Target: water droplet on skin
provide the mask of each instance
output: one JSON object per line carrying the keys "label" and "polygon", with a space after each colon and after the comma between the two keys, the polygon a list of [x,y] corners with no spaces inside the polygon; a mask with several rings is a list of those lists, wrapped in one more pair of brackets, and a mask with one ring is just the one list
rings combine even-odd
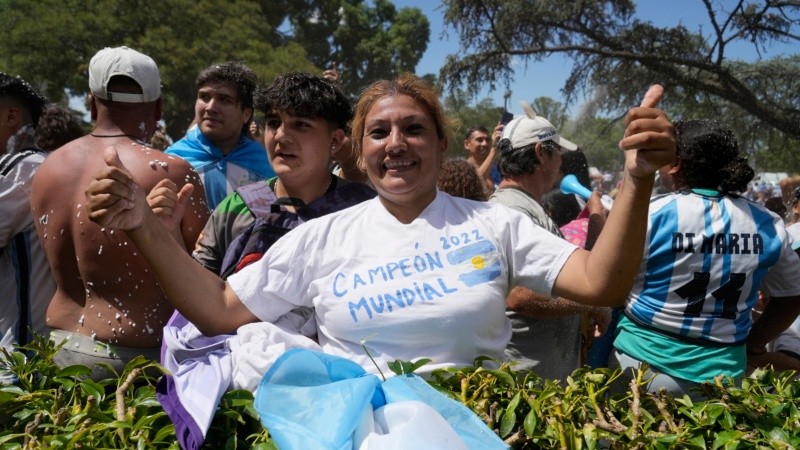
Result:
{"label": "water droplet on skin", "polygon": [[90,336],[91,339],[94,340],[95,340],[96,336],[96,334],[93,330]]}
{"label": "water droplet on skin", "polygon": [[150,163],[149,164],[151,168],[155,170],[156,168],[156,161],[152,160],[148,162]]}
{"label": "water droplet on skin", "polygon": [[46,225],[48,222],[48,215],[44,214],[46,215],[42,215],[39,219],[39,223],[42,225]]}
{"label": "water droplet on skin", "polygon": [[80,317],[78,323],[82,326],[83,326],[85,318],[84,315],[80,315],[82,316]]}
{"label": "water droplet on skin", "polygon": [[118,321],[120,321],[121,317],[122,317],[120,313],[116,313],[115,318]]}

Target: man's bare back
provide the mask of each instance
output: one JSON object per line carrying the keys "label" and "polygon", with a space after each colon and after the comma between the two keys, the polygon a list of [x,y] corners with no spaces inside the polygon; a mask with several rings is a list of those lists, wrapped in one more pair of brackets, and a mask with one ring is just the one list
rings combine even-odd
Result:
{"label": "man's bare back", "polygon": [[136,348],[156,347],[161,343],[162,329],[172,311],[148,265],[124,234],[103,228],[90,221],[85,208],[85,189],[96,172],[105,166],[103,151],[107,146],[114,146],[122,160],[147,193],[162,179],[169,178],[180,188],[188,182],[196,186],[186,205],[186,210],[179,227],[173,230],[174,237],[191,250],[208,217],[203,191],[196,174],[186,162],[136,142],[126,136],[102,137],[87,135],[52,153],[41,166],[33,184],[32,208],[37,230],[56,279],[57,290],[47,312],[47,325],[53,328],[80,334],[114,345]]}

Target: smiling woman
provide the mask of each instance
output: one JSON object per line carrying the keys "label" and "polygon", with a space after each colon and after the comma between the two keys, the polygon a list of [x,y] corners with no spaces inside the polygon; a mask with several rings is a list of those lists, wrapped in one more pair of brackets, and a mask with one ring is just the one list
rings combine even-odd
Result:
{"label": "smiling woman", "polygon": [[[646,210],[657,168],[674,159],[674,132],[663,112],[654,108],[660,98],[660,89],[651,90],[642,107],[632,109],[627,118],[629,128],[619,146],[626,150],[627,174],[608,222],[591,255],[536,227],[522,214],[501,206],[451,197],[435,188],[446,145],[446,120],[436,92],[421,79],[407,75],[397,80],[376,82],[366,90],[357,106],[353,126],[353,145],[365,162],[368,175],[380,197],[300,225],[273,245],[261,259],[222,282],[172,249],[173,243],[138,195],[125,167],[110,152],[107,167],[86,191],[92,220],[127,232],[153,266],[170,301],[206,335],[234,332],[239,326],[258,321],[274,323],[298,307],[313,308],[319,346],[325,352],[347,357],[373,373],[388,372],[389,361],[432,358],[425,370],[471,364],[478,355],[502,360],[511,328],[505,314],[505,299],[510,286],[521,285],[547,295],[560,295],[591,304],[614,304],[622,301],[630,288],[644,241]],[[429,262],[421,271],[414,263]],[[386,277],[374,270],[386,267]]]}
{"label": "smiling woman", "polygon": [[[503,206],[457,198],[436,190],[436,184],[446,145],[446,121],[436,92],[419,78],[406,76],[394,81],[380,81],[367,88],[355,111],[353,143],[365,163],[367,174],[378,191],[378,198],[305,222],[275,242],[261,258],[223,281],[185,256],[143,199],[141,191],[111,148],[105,156],[107,165],[86,190],[90,218],[106,227],[123,229],[150,263],[169,301],[206,336],[238,332],[247,343],[249,330],[263,330],[266,348],[232,347],[232,372],[256,374],[244,386],[254,388],[278,357],[274,353],[301,346],[348,359],[372,374],[389,373],[390,362],[431,359],[421,370],[422,376],[440,368],[467,366],[482,355],[501,362],[511,333],[505,300],[510,288],[519,285],[549,296],[562,296],[590,304],[615,304],[623,300],[631,286],[643,247],[648,203],[656,169],[674,159],[674,132],[664,113],[654,108],[661,96],[660,87],[651,90],[641,106],[630,111],[626,119],[629,128],[619,146],[626,151],[626,176],[604,230],[590,254],[537,227],[523,214]],[[278,106],[275,121],[275,157],[291,171],[295,167],[295,125],[312,125],[295,110]],[[296,310],[313,309],[308,321],[298,325]],[[240,364],[236,348],[250,361]],[[317,341],[306,338],[315,331]],[[335,133],[327,136],[335,144]]]}

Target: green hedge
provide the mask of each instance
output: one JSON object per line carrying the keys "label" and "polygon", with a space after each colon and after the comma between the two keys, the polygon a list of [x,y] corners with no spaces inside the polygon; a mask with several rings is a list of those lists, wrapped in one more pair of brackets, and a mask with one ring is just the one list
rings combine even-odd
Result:
{"label": "green hedge", "polygon": [[[644,393],[640,388],[645,382],[640,374],[631,382],[628,391],[611,395],[607,392],[613,383],[619,383],[620,372],[606,369],[580,369],[574,372],[566,386],[540,378],[530,372],[514,371],[506,364],[495,370],[482,368],[483,360],[478,359],[473,367],[435,371],[431,382],[433,386],[469,407],[515,449],[590,449],[601,448],[624,449],[787,449],[800,448],[800,383],[791,372],[758,371],[738,387],[731,387],[721,379],[703,386],[703,401]],[[0,387],[0,449],[45,448],[132,448],[145,449],[178,448],[173,426],[154,396],[155,378],[148,374],[159,365],[142,359],[134,360],[119,377],[96,382],[82,379],[90,371],[81,365],[58,369],[52,364],[53,346],[47,339],[39,339],[23,349],[31,358],[26,358],[22,352],[5,353],[3,358],[20,379],[18,385]],[[205,449],[275,449],[268,433],[260,424],[249,391],[233,391],[225,394],[208,433]],[[401,372],[414,370],[418,364],[397,363],[394,370]]]}

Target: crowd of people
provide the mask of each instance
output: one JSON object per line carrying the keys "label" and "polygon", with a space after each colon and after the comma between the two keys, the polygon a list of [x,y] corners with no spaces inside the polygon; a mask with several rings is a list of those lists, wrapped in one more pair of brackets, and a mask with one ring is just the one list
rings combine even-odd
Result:
{"label": "crowd of people", "polygon": [[[464,140],[465,158],[446,159],[447,136],[453,124],[442,109],[437,92],[422,79],[408,75],[367,85],[354,108],[337,84],[338,74],[286,73],[259,87],[254,72],[241,63],[212,64],[197,75],[194,124],[174,144],[159,128],[162,109],[159,67],[150,57],[127,47],[101,49],[90,61],[88,83],[93,130],[86,135],[24,80],[0,73],[0,140],[8,151],[0,160],[0,295],[0,334],[5,349],[28,342],[32,332],[46,334],[61,346],[53,361],[60,366],[86,364],[96,380],[120,372],[138,354],[173,368],[173,390],[184,390],[193,361],[208,360],[212,340],[216,360],[235,351],[238,331],[253,324],[268,324],[273,345],[310,348],[354,361],[371,373],[386,373],[393,360],[432,359],[419,370],[424,375],[437,368],[469,365],[481,355],[563,382],[581,364],[646,369],[652,375],[648,389],[693,395],[693,388],[722,374],[740,380],[749,365],[800,368],[798,341],[777,347],[770,343],[796,329],[800,303],[798,243],[800,180],[787,182],[786,218],[742,196],[754,175],[729,128],[711,120],[682,120],[673,124],[657,106],[664,91],[656,84],[627,115],[620,145],[625,161],[610,210],[601,201],[601,186],[587,199],[557,192],[564,174],[572,174],[589,189],[610,181],[591,173],[583,152],[528,106],[510,122],[468,128]],[[239,373],[234,354],[225,372]],[[14,383],[12,374],[3,370],[1,382]]]}

